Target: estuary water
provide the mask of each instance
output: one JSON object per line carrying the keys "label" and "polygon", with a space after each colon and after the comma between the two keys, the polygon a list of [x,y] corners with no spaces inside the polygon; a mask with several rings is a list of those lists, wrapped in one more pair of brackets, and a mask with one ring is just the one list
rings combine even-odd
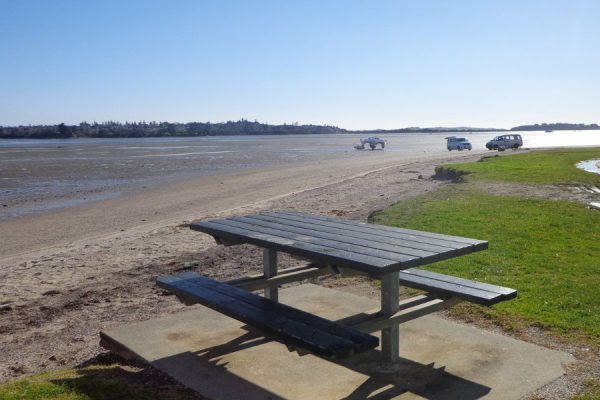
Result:
{"label": "estuary water", "polygon": [[588,160],[582,161],[576,165],[579,168],[587,172],[595,173],[600,174],[600,159],[594,159],[592,160]]}
{"label": "estuary water", "polygon": [[[182,179],[249,169],[267,168],[302,162],[310,162],[341,157],[355,157],[358,163],[362,157],[377,157],[382,151],[355,151],[352,146],[367,135],[351,134],[334,134],[330,135],[234,136],[177,138],[80,139],[50,140],[0,140],[0,221],[32,213],[117,196],[121,193]],[[379,136],[388,141],[384,151],[412,156],[447,153],[445,137],[452,135],[469,137],[475,151],[485,149],[485,142],[502,132],[468,134],[447,132],[432,134],[384,134]],[[566,146],[600,146],[600,131],[559,131],[550,133],[540,132],[520,132],[524,140],[524,147],[532,148]]]}

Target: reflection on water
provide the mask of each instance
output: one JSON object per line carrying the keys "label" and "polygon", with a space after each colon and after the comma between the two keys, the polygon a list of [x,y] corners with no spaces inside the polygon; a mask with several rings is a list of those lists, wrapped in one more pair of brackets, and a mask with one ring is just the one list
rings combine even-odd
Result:
{"label": "reflection on water", "polygon": [[[250,136],[163,138],[18,140],[0,140],[0,220],[10,218],[46,207],[70,205],[78,199],[86,200],[110,197],[121,191],[143,188],[177,179],[209,175],[238,170],[261,168],[300,162],[314,162],[342,157],[355,157],[358,163],[362,157],[372,157],[391,152],[409,156],[447,153],[445,136],[467,136],[476,150],[484,150],[486,142],[503,132],[471,133],[446,132],[434,134],[380,134],[381,138],[388,140],[384,151],[355,151],[352,146],[370,134]],[[521,132],[525,148],[568,146],[600,146],[600,131],[557,131],[552,133],[538,132]]]}
{"label": "reflection on water", "polygon": [[591,130],[589,131],[568,131],[540,132],[520,132],[524,139],[524,146],[533,148],[548,147],[569,147],[592,146],[600,146],[600,131],[596,130]]}

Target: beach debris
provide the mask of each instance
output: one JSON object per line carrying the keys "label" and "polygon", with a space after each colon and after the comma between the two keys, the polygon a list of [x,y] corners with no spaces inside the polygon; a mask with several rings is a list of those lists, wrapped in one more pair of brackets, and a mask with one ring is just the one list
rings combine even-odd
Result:
{"label": "beach debris", "polygon": [[9,371],[13,373],[13,375],[21,375],[26,373],[27,371],[24,365],[20,364],[16,364],[9,367]]}

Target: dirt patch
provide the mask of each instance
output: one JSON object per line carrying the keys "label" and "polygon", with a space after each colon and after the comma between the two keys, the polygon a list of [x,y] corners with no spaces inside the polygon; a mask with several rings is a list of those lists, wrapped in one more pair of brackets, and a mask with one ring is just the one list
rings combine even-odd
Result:
{"label": "dirt patch", "polygon": [[596,193],[586,190],[582,187],[574,185],[533,185],[514,183],[490,182],[469,182],[468,185],[474,188],[487,193],[497,195],[503,195],[527,198],[538,198],[556,200],[570,201],[588,205],[590,202],[600,200],[600,193]]}
{"label": "dirt patch", "polygon": [[469,173],[465,171],[447,167],[443,166],[437,166],[435,170],[434,178],[440,180],[449,180],[455,182],[460,182],[464,181],[464,177],[468,175]]}

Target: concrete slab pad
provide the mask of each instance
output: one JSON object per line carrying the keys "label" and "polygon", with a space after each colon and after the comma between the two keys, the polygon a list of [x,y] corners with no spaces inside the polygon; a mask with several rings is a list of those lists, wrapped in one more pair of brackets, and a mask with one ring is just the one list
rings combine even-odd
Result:
{"label": "concrete slab pad", "polygon": [[[248,326],[201,306],[193,306],[187,311],[162,318],[107,330],[101,333],[103,346],[123,356],[145,361],[210,399],[405,399],[416,398],[439,399],[518,399],[561,376],[564,364],[573,360],[569,355],[429,315],[400,326],[401,361],[393,371],[382,371],[379,361],[380,351],[375,350],[335,363],[310,354],[300,355]],[[280,301],[333,320],[340,319],[378,306],[378,302],[355,295],[309,284],[281,290]]]}

